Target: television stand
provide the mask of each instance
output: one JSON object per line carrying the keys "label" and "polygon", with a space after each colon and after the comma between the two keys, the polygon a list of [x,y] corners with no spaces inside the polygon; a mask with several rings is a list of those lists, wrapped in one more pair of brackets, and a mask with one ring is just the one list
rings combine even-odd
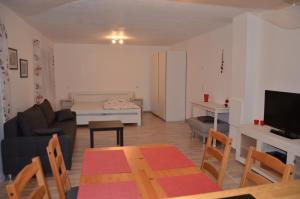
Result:
{"label": "television stand", "polygon": [[258,151],[267,152],[277,151],[282,153],[287,156],[287,163],[297,165],[295,171],[296,176],[300,176],[300,139],[291,139],[284,137],[282,135],[277,135],[271,132],[271,127],[266,125],[262,126],[249,124],[239,126],[236,138],[237,147],[236,148],[236,160],[244,164],[246,159],[249,147],[251,146],[255,147]]}

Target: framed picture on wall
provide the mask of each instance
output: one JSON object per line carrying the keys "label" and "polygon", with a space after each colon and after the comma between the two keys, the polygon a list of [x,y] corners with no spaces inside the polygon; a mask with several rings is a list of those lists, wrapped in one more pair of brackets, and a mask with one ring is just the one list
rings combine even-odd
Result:
{"label": "framed picture on wall", "polygon": [[28,76],[28,60],[22,59],[20,59],[20,77],[23,78],[27,78]]}
{"label": "framed picture on wall", "polygon": [[18,70],[18,54],[16,49],[10,48],[8,50],[9,55],[8,66],[9,64],[9,69],[16,70]]}

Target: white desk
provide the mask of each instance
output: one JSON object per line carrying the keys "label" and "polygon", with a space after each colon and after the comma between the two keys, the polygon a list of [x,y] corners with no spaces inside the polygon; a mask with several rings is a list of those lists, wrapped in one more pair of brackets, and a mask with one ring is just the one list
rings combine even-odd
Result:
{"label": "white desk", "polygon": [[223,113],[229,113],[229,107],[225,107],[224,104],[220,104],[213,102],[208,102],[201,101],[197,102],[191,102],[191,117],[195,116],[194,115],[194,110],[195,108],[199,108],[206,111],[206,112],[210,112],[214,113],[214,130],[217,130],[217,126],[218,114]]}

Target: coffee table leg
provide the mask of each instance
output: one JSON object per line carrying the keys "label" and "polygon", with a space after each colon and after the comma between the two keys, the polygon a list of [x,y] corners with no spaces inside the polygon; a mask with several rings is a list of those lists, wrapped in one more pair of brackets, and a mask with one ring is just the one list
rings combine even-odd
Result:
{"label": "coffee table leg", "polygon": [[90,130],[90,147],[93,148],[94,148],[94,139],[93,132],[94,131]]}
{"label": "coffee table leg", "polygon": [[119,129],[116,129],[117,137],[117,144],[119,147],[120,141],[120,133]]}
{"label": "coffee table leg", "polygon": [[120,146],[123,146],[123,128],[121,128],[120,131],[120,136],[119,134],[120,138]]}

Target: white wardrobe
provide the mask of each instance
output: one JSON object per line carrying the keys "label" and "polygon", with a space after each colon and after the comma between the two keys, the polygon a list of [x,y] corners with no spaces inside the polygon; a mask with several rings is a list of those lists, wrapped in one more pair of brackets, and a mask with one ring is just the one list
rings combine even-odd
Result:
{"label": "white wardrobe", "polygon": [[185,51],[161,51],[154,53],[153,57],[152,68],[152,80],[151,107],[152,113],[167,121],[181,121],[185,120],[186,108],[186,63],[187,57]]}

